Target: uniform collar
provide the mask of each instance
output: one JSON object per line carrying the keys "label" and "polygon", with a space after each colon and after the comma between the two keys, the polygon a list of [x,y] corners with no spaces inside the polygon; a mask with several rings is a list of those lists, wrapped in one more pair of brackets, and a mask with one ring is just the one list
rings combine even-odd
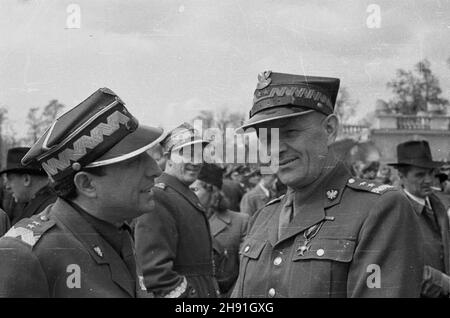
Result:
{"label": "uniform collar", "polygon": [[209,220],[211,231],[211,236],[215,236],[221,232],[228,226],[231,224],[231,218],[227,211],[223,211],[225,212],[217,212],[212,215]]}
{"label": "uniform collar", "polygon": [[197,209],[205,213],[206,213],[205,208],[202,206],[194,192],[191,190],[177,178],[164,172],[156,180],[157,183],[163,183],[168,186],[169,186],[181,195]]}
{"label": "uniform collar", "polygon": [[[285,232],[277,243],[296,235],[316,224],[326,219],[326,214],[325,210],[341,202],[342,194],[349,178],[351,177],[349,172],[341,162],[337,162],[333,169],[326,174],[320,182],[320,183],[316,185],[310,196],[305,199],[304,202],[300,202],[297,195],[295,196],[294,203],[294,210],[297,209],[298,213],[296,213],[288,230]],[[283,199],[279,206],[282,207],[287,198],[283,198]]]}
{"label": "uniform collar", "polygon": [[58,220],[83,244],[90,255],[99,265],[104,264],[108,264],[111,274],[111,278],[114,282],[128,293],[131,297],[135,297],[136,293],[135,280],[124,262],[109,243],[96,231],[92,225],[81,216],[79,212],[72,207],[68,202],[58,197],[51,209],[52,215]]}
{"label": "uniform collar", "polygon": [[424,199],[416,196],[412,194],[404,188],[403,189],[403,190],[408,197],[415,202],[421,206],[426,206],[430,209],[432,209],[430,201],[428,196]]}
{"label": "uniform collar", "polygon": [[68,201],[72,208],[74,208],[89,224],[93,226],[96,231],[112,246],[119,256],[121,253],[123,243],[122,236],[123,232],[118,228],[112,224],[105,221],[99,219],[93,216],[87,212],[82,208],[76,204]]}

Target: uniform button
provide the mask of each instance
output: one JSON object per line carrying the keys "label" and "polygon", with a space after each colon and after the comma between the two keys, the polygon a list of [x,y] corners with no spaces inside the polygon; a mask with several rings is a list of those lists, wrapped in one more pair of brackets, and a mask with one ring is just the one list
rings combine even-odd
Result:
{"label": "uniform button", "polygon": [[347,181],[351,184],[353,184],[355,181],[355,179],[351,178]]}
{"label": "uniform button", "polygon": [[282,258],[280,257],[276,257],[274,260],[273,264],[277,266],[281,264],[282,262]]}
{"label": "uniform button", "polygon": [[250,247],[251,246],[247,245],[244,250],[244,252],[248,252],[250,248]]}
{"label": "uniform button", "polygon": [[270,297],[274,297],[276,293],[276,292],[274,288],[270,288],[272,289],[269,289],[268,294]]}
{"label": "uniform button", "polygon": [[323,256],[325,252],[323,249],[318,249],[316,253],[318,256]]}

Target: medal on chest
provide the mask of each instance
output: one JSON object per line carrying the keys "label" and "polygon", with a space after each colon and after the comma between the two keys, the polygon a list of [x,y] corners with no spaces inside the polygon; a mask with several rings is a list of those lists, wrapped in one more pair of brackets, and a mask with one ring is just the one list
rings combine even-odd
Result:
{"label": "medal on chest", "polygon": [[303,256],[310,249],[310,245],[309,245],[311,241],[319,232],[323,225],[326,221],[334,221],[334,217],[330,217],[326,216],[324,220],[312,226],[304,231],[303,234],[304,239],[303,244],[298,247],[296,251],[297,251],[298,255]]}

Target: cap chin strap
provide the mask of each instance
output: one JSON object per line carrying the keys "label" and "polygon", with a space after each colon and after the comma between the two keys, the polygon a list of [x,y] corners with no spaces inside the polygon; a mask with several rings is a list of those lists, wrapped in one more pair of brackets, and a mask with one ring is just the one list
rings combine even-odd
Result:
{"label": "cap chin strap", "polygon": [[130,159],[146,151],[160,142],[167,136],[167,133],[163,130],[162,134],[155,140],[149,144],[134,151],[117,157],[104,160],[96,161],[93,162],[85,166],[85,168],[92,168],[96,167],[109,165],[113,164]]}

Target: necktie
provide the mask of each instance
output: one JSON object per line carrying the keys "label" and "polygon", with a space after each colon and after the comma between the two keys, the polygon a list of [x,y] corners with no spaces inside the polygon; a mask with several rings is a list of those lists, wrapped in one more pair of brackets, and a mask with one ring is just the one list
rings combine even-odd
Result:
{"label": "necktie", "polygon": [[436,232],[436,233],[440,233],[440,230],[433,211],[428,205],[425,205],[423,209],[423,215],[425,216],[426,220],[430,225]]}
{"label": "necktie", "polygon": [[123,229],[121,234],[122,238],[122,242],[121,257],[125,263],[132,277],[136,280],[136,264],[134,250],[133,245],[133,241],[130,234],[127,230]]}
{"label": "necktie", "polygon": [[285,233],[289,226],[289,225],[293,218],[294,214],[293,202],[294,200],[294,191],[290,191],[286,194],[287,198],[280,212],[279,221],[278,235],[278,239],[280,239],[283,234]]}

